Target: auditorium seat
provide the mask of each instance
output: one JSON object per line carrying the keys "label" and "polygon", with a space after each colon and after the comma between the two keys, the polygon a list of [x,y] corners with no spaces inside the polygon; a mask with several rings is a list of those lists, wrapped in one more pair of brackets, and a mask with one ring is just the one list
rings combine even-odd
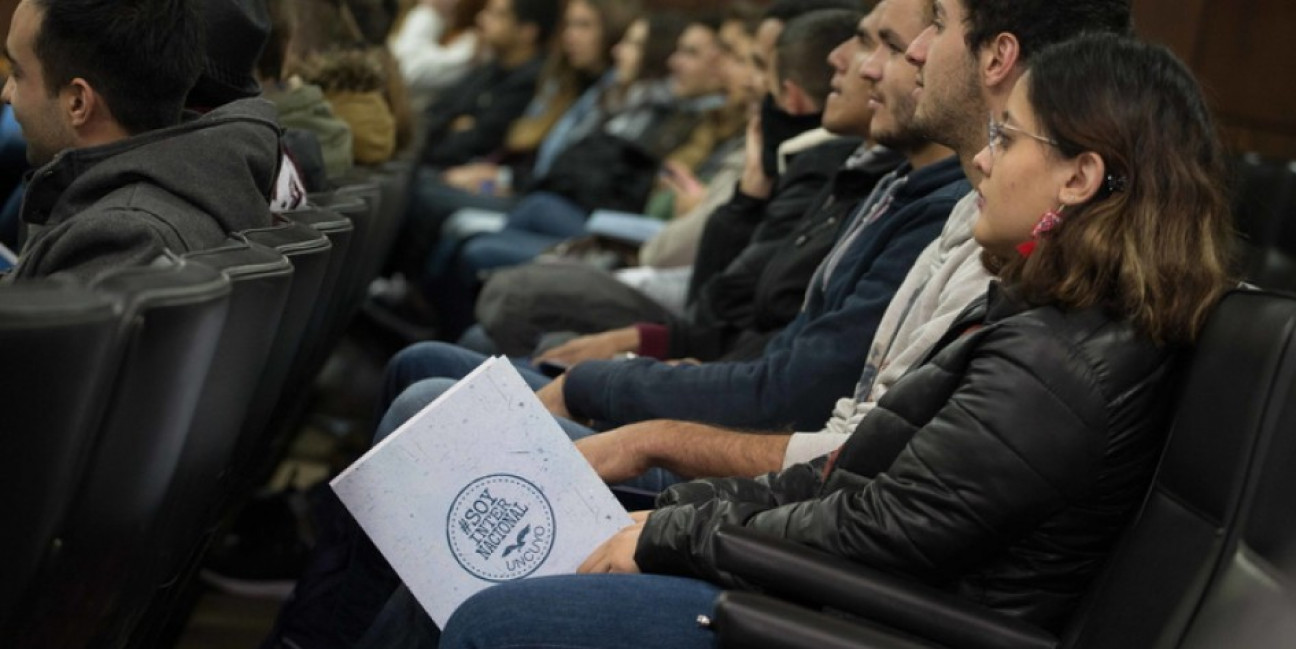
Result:
{"label": "auditorium seat", "polygon": [[[1280,644],[1229,642],[1229,634],[1264,634],[1296,625],[1292,578],[1296,557],[1296,489],[1289,466],[1296,457],[1296,298],[1261,291],[1237,291],[1228,295],[1213,313],[1184,373],[1169,440],[1147,500],[1103,571],[1059,637],[937,590],[802,547],[734,528],[721,531],[718,552],[721,569],[768,594],[729,590],[718,599],[714,623],[724,647],[873,647],[1046,648],[1292,646],[1296,635],[1283,636]],[[814,609],[846,612],[851,620]],[[1207,628],[1217,642],[1206,641]]]}
{"label": "auditorium seat", "polygon": [[[268,442],[265,437],[273,411],[290,390],[286,382],[297,366],[303,364],[305,350],[318,334],[318,320],[324,317],[322,306],[340,268],[340,261],[347,245],[351,227],[350,221],[333,213],[302,215],[300,221],[280,214],[272,226],[243,232],[250,241],[272,248],[291,262],[294,269],[291,289],[265,369],[258,382],[242,431],[234,449],[231,474],[224,478],[226,493],[245,492],[250,486],[246,484],[252,459],[261,455]],[[319,227],[315,227],[303,221],[310,221]]]}
{"label": "auditorium seat", "polygon": [[167,632],[167,623],[189,578],[194,575],[218,515],[220,478],[229,467],[235,444],[276,336],[292,282],[293,268],[287,258],[270,248],[250,242],[243,236],[235,234],[227,246],[184,254],[186,262],[204,265],[224,275],[231,287],[228,310],[213,359],[202,385],[199,400],[164,502],[149,539],[153,565],[158,572],[143,624],[134,632],[133,646],[157,646]]}
{"label": "auditorium seat", "polygon": [[121,356],[100,425],[85,430],[87,457],[74,485],[70,502],[56,524],[55,538],[38,564],[38,570],[0,634],[0,646],[71,649],[122,646],[141,612],[156,572],[149,541],[182,452],[204,382],[224,324],[230,291],[230,281],[211,268],[170,256],[169,263],[115,271],[97,280],[91,289],[120,303],[121,325],[116,333]]}
{"label": "auditorium seat", "polygon": [[52,549],[60,519],[73,494],[72,490],[103,412],[109,386],[119,361],[119,313],[116,301],[67,281],[49,280],[0,286],[0,429],[0,504],[9,519],[0,531],[0,630],[7,627],[8,618],[35,573],[42,557]]}

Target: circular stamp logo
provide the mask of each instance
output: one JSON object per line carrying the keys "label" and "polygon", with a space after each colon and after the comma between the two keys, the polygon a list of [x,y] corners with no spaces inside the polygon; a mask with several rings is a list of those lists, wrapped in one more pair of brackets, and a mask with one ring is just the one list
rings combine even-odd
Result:
{"label": "circular stamp logo", "polygon": [[467,572],[481,579],[494,582],[510,581],[530,575],[544,563],[552,550],[555,532],[555,520],[552,507],[542,492],[531,481],[509,474],[494,474],[475,479],[461,490],[452,503],[447,519],[447,536],[452,555]]}

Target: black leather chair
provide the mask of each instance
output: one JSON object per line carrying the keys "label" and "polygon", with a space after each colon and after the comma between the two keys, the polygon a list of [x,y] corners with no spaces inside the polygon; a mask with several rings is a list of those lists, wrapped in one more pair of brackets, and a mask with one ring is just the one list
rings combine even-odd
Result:
{"label": "black leather chair", "polygon": [[65,512],[57,523],[55,537],[0,637],[0,646],[39,648],[121,647],[141,613],[156,577],[150,538],[174,476],[227,314],[230,282],[214,269],[171,257],[171,263],[117,271],[100,278],[92,288],[121,302],[122,327],[116,334],[123,352],[101,424],[89,434],[88,457]]}
{"label": "black leather chair", "polygon": [[[1276,623],[1290,630],[1296,622],[1292,577],[1296,552],[1291,461],[1296,458],[1296,414],[1296,299],[1269,293],[1240,291],[1229,294],[1216,309],[1187,367],[1170,436],[1148,497],[1128,532],[1062,634],[1057,636],[937,590],[780,540],[766,539],[739,528],[722,530],[719,551],[720,567],[767,594],[729,591],[718,600],[714,623],[724,647],[1064,647],[1069,648],[1226,646],[1201,640],[1207,627],[1227,640],[1230,633],[1270,633]],[[1247,632],[1233,627],[1245,621],[1263,625]],[[1277,613],[1248,620],[1257,609]],[[1292,646],[1295,636],[1287,635],[1280,646]],[[1275,646],[1243,643],[1228,646]]]}
{"label": "black leather chair", "polygon": [[102,416],[109,387],[119,361],[119,310],[114,300],[67,282],[51,280],[0,286],[0,406],[0,506],[10,520],[0,531],[0,629],[31,582],[41,558],[50,551],[57,526],[69,502],[91,440]]}
{"label": "black leather chair", "polygon": [[228,312],[208,373],[166,497],[149,539],[153,546],[152,561],[159,573],[144,622],[135,633],[134,646],[158,646],[185,585],[195,572],[219,515],[220,478],[229,468],[232,454],[259,380],[266,366],[292,284],[293,268],[288,260],[273,249],[250,242],[241,235],[235,235],[227,246],[185,254],[185,261],[210,267],[225,276],[231,287]]}
{"label": "black leather chair", "polygon": [[361,199],[351,198],[338,200],[329,207],[322,206],[284,214],[287,218],[310,227],[329,237],[333,245],[333,251],[321,288],[321,296],[311,317],[299,365],[290,374],[290,385],[298,390],[297,397],[302,397],[323,358],[335,343],[334,332],[340,330],[346,304],[345,293],[350,290],[358,261],[363,254],[364,234],[369,222],[369,206]]}
{"label": "black leather chair", "polygon": [[[1278,649],[1296,648],[1296,469],[1296,395],[1291,388],[1293,367],[1289,362],[1279,384],[1287,387],[1272,392],[1273,406],[1272,436],[1261,445],[1253,481],[1246,486],[1246,506],[1237,525],[1227,542],[1229,550],[1180,645],[1185,649],[1221,649],[1239,647]],[[1284,355],[1290,359],[1291,350],[1284,350]]]}
{"label": "black leather chair", "polygon": [[[345,273],[339,280],[336,296],[340,303],[333,306],[333,319],[327,331],[324,354],[331,351],[358,310],[370,283],[383,261],[386,251],[380,251],[384,231],[382,227],[382,186],[374,180],[341,186],[321,206],[339,213],[351,219],[355,228]],[[324,357],[317,357],[317,361],[322,364]]]}
{"label": "black leather chair", "polygon": [[1239,273],[1249,281],[1264,288],[1292,291],[1296,289],[1296,184],[1296,172],[1291,161],[1267,160],[1255,154],[1245,154],[1234,161],[1232,170],[1233,180],[1232,208],[1239,237]]}
{"label": "black leather chair", "polygon": [[263,454],[267,444],[268,429],[274,412],[285,398],[291,398],[290,374],[300,373],[308,349],[316,338],[331,285],[340,269],[340,261],[349,240],[351,225],[348,220],[333,213],[305,215],[304,220],[313,220],[321,225],[318,229],[307,223],[281,215],[273,226],[243,232],[249,240],[271,248],[287,258],[294,267],[292,286],[266,367],[260,378],[241,433],[233,451],[232,470],[224,479],[227,494],[246,492],[253,459]]}

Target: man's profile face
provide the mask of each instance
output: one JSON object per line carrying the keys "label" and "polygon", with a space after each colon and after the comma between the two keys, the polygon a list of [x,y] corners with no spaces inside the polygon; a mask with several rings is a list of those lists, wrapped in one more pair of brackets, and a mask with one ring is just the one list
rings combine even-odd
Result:
{"label": "man's profile face", "polygon": [[499,52],[508,50],[516,38],[514,34],[518,26],[512,0],[488,0],[482,11],[478,13],[476,21],[482,41],[494,51]]}
{"label": "man's profile face", "polygon": [[828,61],[834,72],[831,79],[831,91],[825,103],[822,119],[822,126],[835,134],[868,137],[872,112],[868,102],[873,90],[873,83],[859,74],[866,55],[878,45],[877,23],[881,12],[888,0],[883,0],[867,15],[860,20],[857,27],[856,35],[840,44],[829,54]]}
{"label": "man's profile face", "polygon": [[908,58],[919,66],[918,87],[914,94],[916,98],[915,127],[928,138],[944,144],[956,144],[950,139],[951,134],[965,131],[969,124],[983,122],[987,114],[977,59],[966,44],[966,15],[962,0],[933,0],[930,5],[933,21],[911,44],[907,53]]}
{"label": "man's profile face", "polygon": [[11,105],[27,144],[27,159],[34,166],[43,165],[51,160],[59,151],[76,146],[76,136],[63,111],[60,93],[50,94],[46,87],[41,63],[36,57],[34,47],[43,17],[43,11],[29,1],[24,0],[15,9],[6,43],[6,50],[11,66],[11,74],[3,88],[3,100]]}
{"label": "man's profile face", "polygon": [[717,73],[723,60],[724,53],[717,33],[705,26],[698,24],[688,25],[679,38],[677,48],[668,60],[673,89],[677,97],[692,98],[719,91],[727,80]]}
{"label": "man's profile face", "polygon": [[869,128],[872,137],[880,143],[894,147],[901,147],[916,140],[912,127],[915,104],[914,91],[916,87],[917,67],[905,58],[905,52],[909,45],[927,25],[922,4],[929,0],[888,0],[880,11],[877,25],[878,41],[872,52],[860,53],[866,58],[859,72],[875,86],[869,102],[874,115]]}

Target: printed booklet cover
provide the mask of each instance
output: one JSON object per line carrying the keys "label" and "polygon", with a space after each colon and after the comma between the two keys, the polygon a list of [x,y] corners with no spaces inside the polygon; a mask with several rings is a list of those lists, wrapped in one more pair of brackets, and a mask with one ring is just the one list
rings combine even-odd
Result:
{"label": "printed booklet cover", "polygon": [[332,480],[331,486],[439,627],[467,597],[493,584],[534,576],[572,573],[603,542],[632,520],[506,358],[491,358]]}

